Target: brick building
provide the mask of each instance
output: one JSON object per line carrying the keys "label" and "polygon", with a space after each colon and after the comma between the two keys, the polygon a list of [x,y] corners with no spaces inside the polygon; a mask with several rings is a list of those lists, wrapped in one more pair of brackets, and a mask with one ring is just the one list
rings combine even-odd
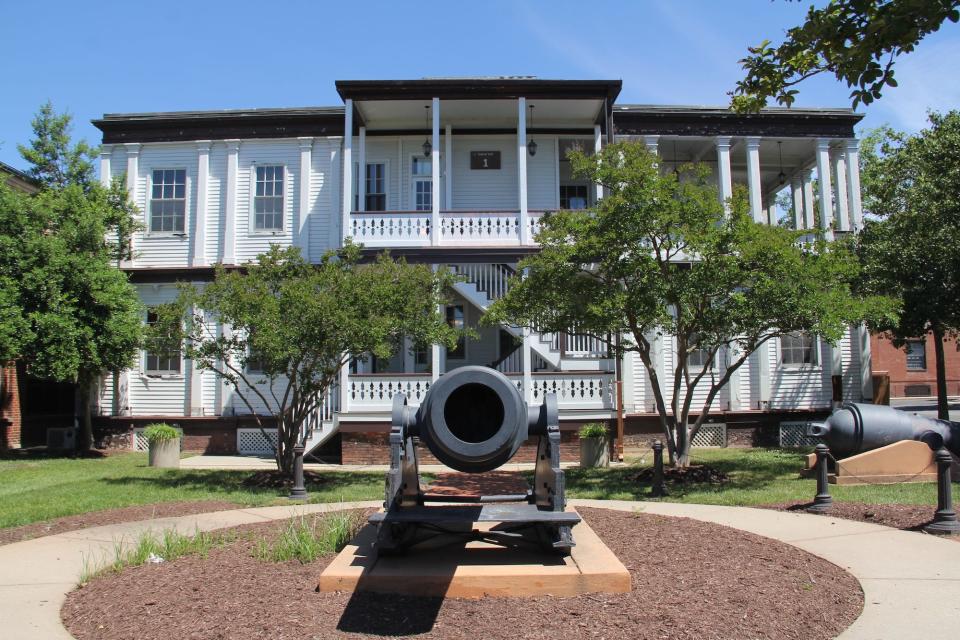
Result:
{"label": "brick building", "polygon": [[[889,337],[882,334],[874,334],[871,338],[871,350],[873,357],[873,374],[878,377],[885,375],[889,378],[890,398],[933,397],[937,396],[936,377],[936,362],[932,335],[908,341],[906,347],[896,348]],[[948,338],[944,340],[945,364],[948,396],[953,398],[960,397],[960,345],[956,339]]]}

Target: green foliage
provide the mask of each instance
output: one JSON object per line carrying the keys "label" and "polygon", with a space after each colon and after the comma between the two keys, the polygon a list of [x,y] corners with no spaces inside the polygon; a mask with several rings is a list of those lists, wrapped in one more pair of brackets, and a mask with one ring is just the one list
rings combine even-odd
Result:
{"label": "green foliage", "polygon": [[144,428],[144,436],[150,444],[154,444],[167,441],[174,440],[180,438],[180,431],[171,425],[164,423],[152,423]]}
{"label": "green foliage", "polygon": [[758,111],[772,98],[782,105],[792,106],[798,91],[794,86],[808,78],[823,73],[831,73],[850,88],[853,106],[872,103],[886,87],[897,87],[893,68],[896,58],[912,51],[925,36],[938,30],[945,21],[957,22],[960,18],[960,0],[832,0],[822,7],[810,6],[804,24],[788,30],[784,42],[774,47],[769,40],[748,49],[750,55],[739,62],[747,73],[732,92],[734,109],[743,112]]}
{"label": "green foliage", "polygon": [[[678,174],[661,172],[657,158],[638,143],[616,143],[589,157],[577,152],[569,157],[576,173],[584,179],[602,184],[606,194],[593,211],[562,211],[542,217],[539,239],[542,249],[519,264],[526,277],[516,278],[506,296],[493,305],[483,320],[531,327],[554,333],[576,325],[577,331],[598,337],[621,335],[620,350],[636,352],[647,370],[671,456],[686,462],[690,440],[699,430],[721,388],[750,355],[766,341],[789,332],[810,331],[833,343],[841,337],[849,324],[875,314],[890,313],[891,302],[881,297],[854,296],[850,288],[860,272],[856,257],[845,243],[820,240],[808,247],[798,242],[802,232],[752,222],[742,189],[723,207],[708,170],[701,166],[684,166]],[[662,382],[653,363],[653,346],[665,333],[676,337],[675,369]],[[702,384],[709,390],[689,433],[675,425],[688,425],[696,385]],[[698,370],[687,365],[696,351],[707,364]],[[672,386],[672,402],[668,408],[660,384]]]}
{"label": "green foliage", "polygon": [[[416,344],[444,343],[454,347],[458,335],[437,310],[453,277],[447,271],[433,272],[428,265],[411,265],[383,254],[371,263],[361,263],[360,247],[349,243],[343,249],[326,254],[316,266],[304,260],[298,249],[274,246],[243,271],[217,269],[214,281],[202,289],[185,286],[177,302],[158,308],[158,320],[151,335],[153,340],[174,350],[186,345],[186,355],[201,369],[210,370],[233,387],[263,429],[261,406],[268,407],[279,433],[276,455],[279,468],[287,473],[292,469],[293,451],[303,423],[319,405],[326,390],[337,380],[340,369],[353,359],[371,355],[386,358],[399,349],[405,334]],[[212,320],[227,324],[232,330],[218,334],[210,330]],[[257,372],[251,372],[246,365],[254,357],[258,362]]]}
{"label": "green foliage", "polygon": [[359,531],[365,522],[362,513],[357,511],[341,511],[312,517],[302,516],[290,520],[275,539],[269,540],[262,538],[258,540],[254,550],[254,557],[262,561],[283,562],[296,560],[303,564],[310,563],[323,556],[339,552]]}
{"label": "green foliage", "polygon": [[56,113],[51,102],[42,105],[31,123],[34,136],[29,146],[18,145],[18,149],[22,156],[32,167],[27,171],[47,189],[61,189],[71,185],[77,185],[86,190],[95,183],[92,159],[97,151],[82,141],[72,145],[70,136],[72,116],[66,113],[60,114]]}
{"label": "green foliage", "polygon": [[583,425],[579,430],[578,434],[581,439],[588,438],[605,438],[608,433],[608,427],[604,423],[592,422]]}
{"label": "green foliage", "polygon": [[862,156],[863,170],[864,205],[874,219],[868,219],[861,237],[859,252],[864,265],[861,286],[865,292],[894,296],[901,301],[902,313],[896,318],[886,318],[873,326],[878,330],[890,332],[897,343],[933,332],[935,344],[940,418],[947,418],[946,382],[943,361],[943,338],[960,332],[960,110],[944,114],[930,113],[930,127],[914,135],[908,135],[886,128],[876,130],[864,139]]}

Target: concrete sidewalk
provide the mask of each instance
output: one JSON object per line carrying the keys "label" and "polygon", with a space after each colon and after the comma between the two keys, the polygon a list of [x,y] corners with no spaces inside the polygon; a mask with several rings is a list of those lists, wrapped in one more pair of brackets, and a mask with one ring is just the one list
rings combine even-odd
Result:
{"label": "concrete sidewalk", "polygon": [[[858,640],[955,638],[960,627],[960,543],[915,533],[900,531],[876,525],[807,514],[734,507],[622,501],[572,500],[570,504],[684,517],[717,523],[786,542],[837,564],[858,578],[865,593],[864,613],[839,637],[844,640]],[[188,533],[287,518],[300,514],[340,509],[379,506],[378,500],[356,503],[283,506],[245,509],[97,527],[0,546],[0,619],[5,640],[67,640],[71,637],[60,622],[59,613],[67,593],[75,587],[85,558],[97,560],[110,554],[115,540],[131,540],[146,530],[160,531],[170,527]]]}

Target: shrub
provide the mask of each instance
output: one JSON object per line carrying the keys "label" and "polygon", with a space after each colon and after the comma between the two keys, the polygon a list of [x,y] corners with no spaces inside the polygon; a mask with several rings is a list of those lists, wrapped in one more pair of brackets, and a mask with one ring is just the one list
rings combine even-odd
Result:
{"label": "shrub", "polygon": [[608,432],[608,428],[604,423],[596,422],[591,422],[582,426],[579,431],[579,436],[581,439],[588,438],[603,438],[607,436]]}
{"label": "shrub", "polygon": [[150,444],[155,444],[161,442],[172,440],[180,438],[180,431],[169,424],[163,423],[154,423],[147,426],[144,430],[144,436]]}

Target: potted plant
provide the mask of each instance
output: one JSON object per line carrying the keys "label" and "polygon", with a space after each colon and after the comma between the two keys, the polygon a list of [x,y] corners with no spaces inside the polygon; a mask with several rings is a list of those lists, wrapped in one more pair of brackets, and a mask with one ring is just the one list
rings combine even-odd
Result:
{"label": "potted plant", "polygon": [[605,424],[597,422],[584,424],[579,430],[580,452],[580,464],[581,468],[598,467],[609,467],[609,451],[607,438],[608,429]]}
{"label": "potted plant", "polygon": [[144,430],[144,435],[148,442],[149,448],[149,466],[163,468],[179,468],[180,462],[180,444],[181,432],[171,425],[164,423],[155,423],[147,426]]}

